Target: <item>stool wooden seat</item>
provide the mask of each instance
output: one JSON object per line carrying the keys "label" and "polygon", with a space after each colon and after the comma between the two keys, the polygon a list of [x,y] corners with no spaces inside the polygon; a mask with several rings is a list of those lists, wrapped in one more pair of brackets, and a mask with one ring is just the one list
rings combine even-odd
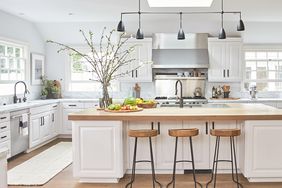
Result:
{"label": "stool wooden seat", "polygon": [[169,136],[176,137],[190,137],[197,136],[199,133],[199,129],[195,128],[191,129],[170,129],[168,133],[169,133]]}
{"label": "stool wooden seat", "polygon": [[154,137],[158,135],[158,131],[153,129],[154,130],[148,129],[142,129],[140,130],[129,130],[128,132],[128,136],[133,137]]}
{"label": "stool wooden seat", "polygon": [[212,129],[211,128],[210,133],[212,136],[227,137],[231,137],[240,136],[241,134],[241,130],[239,129]]}

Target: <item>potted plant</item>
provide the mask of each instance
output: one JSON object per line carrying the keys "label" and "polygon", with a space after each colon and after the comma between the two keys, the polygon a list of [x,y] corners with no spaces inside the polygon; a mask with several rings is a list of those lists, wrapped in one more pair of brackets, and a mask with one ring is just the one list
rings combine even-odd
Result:
{"label": "potted plant", "polygon": [[108,89],[112,80],[116,79],[138,69],[142,65],[138,65],[138,66],[124,72],[119,72],[123,66],[125,66],[135,60],[130,58],[130,54],[135,50],[135,46],[125,47],[128,38],[123,38],[125,33],[121,33],[119,39],[114,43],[112,37],[115,30],[113,30],[107,35],[104,28],[98,45],[95,45],[94,40],[94,36],[93,32],[89,31],[88,34],[81,30],[80,31],[87,45],[89,54],[70,46],[50,40],[46,42],[57,44],[60,48],[57,53],[64,51],[68,51],[70,55],[77,55],[81,57],[88,63],[91,65],[91,70],[84,70],[95,73],[96,79],[90,78],[88,79],[101,83],[102,89],[102,96],[100,106],[102,108],[106,108],[111,104],[111,100]]}

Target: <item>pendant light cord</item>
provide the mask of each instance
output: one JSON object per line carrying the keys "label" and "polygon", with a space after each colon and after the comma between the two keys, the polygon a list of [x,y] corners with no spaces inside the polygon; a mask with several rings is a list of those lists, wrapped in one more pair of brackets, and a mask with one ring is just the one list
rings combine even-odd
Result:
{"label": "pendant light cord", "polygon": [[224,25],[223,21],[224,19],[224,0],[222,0],[221,3],[221,25],[222,29]]}
{"label": "pendant light cord", "polygon": [[180,12],[180,29],[182,29],[182,12]]}
{"label": "pendant light cord", "polygon": [[139,0],[139,7],[138,5],[139,9],[138,7],[139,20],[139,30],[141,27],[141,0]]}

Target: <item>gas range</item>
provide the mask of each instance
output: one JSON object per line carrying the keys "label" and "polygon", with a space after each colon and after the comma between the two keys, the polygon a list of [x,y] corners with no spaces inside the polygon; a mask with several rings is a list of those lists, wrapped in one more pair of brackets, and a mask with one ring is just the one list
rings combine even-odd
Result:
{"label": "gas range", "polygon": [[[159,96],[154,99],[159,103],[161,107],[168,106],[173,106],[177,104],[179,104],[179,99],[176,97],[171,97]],[[204,97],[183,97],[184,101],[184,105],[189,106],[194,106],[206,104],[208,103],[208,100]]]}

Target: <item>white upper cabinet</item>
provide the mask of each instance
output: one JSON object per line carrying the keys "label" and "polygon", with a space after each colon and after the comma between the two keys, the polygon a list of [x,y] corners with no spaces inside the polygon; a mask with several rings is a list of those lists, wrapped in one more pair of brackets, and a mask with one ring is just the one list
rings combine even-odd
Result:
{"label": "white upper cabinet", "polygon": [[220,40],[215,38],[209,38],[209,42],[208,46],[209,52],[209,62],[210,66],[208,72],[208,81],[213,82],[240,82],[242,78],[241,75],[242,69],[241,71],[242,57],[242,42],[241,38],[233,38],[224,40]]}
{"label": "white upper cabinet", "polygon": [[125,82],[152,82],[152,40],[151,38],[147,38],[142,40],[133,39],[129,39],[126,44],[124,48],[128,48],[135,45],[135,49],[130,55],[127,59],[133,59],[135,60],[129,63],[129,64],[124,66],[120,69],[120,73],[127,73],[122,77],[118,80]]}

